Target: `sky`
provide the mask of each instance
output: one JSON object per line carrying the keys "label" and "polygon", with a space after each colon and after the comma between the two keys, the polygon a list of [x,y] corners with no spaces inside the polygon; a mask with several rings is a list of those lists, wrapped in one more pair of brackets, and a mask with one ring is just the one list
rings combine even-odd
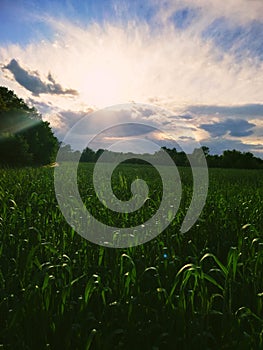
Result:
{"label": "sky", "polygon": [[[100,124],[101,115],[97,111],[118,104],[122,104],[107,116],[113,121],[144,122],[165,131],[169,131],[171,137],[164,137],[156,132],[150,136],[163,145],[169,146],[173,137],[187,144],[194,140],[209,147],[212,154],[219,153],[226,149],[236,149],[263,157],[263,0],[257,0],[130,0],[48,1],[24,0],[0,1],[0,84],[13,90],[29,104],[34,106],[42,113],[43,119],[48,121],[57,136],[62,140],[71,127],[84,116],[93,114],[93,124]],[[122,137],[127,139],[138,132],[130,123],[131,133]],[[145,130],[145,138],[150,137]],[[119,133],[114,139],[120,139]]]}

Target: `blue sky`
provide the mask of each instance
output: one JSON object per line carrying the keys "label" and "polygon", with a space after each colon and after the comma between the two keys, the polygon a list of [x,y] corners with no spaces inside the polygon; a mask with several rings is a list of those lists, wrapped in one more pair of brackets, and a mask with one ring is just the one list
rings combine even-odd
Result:
{"label": "blue sky", "polygon": [[[192,127],[193,135],[181,135],[185,140],[194,138],[203,144],[208,144],[212,151],[221,153],[223,149],[237,148],[263,157],[262,141],[263,135],[263,1],[230,0],[226,3],[219,0],[145,0],[125,1],[121,0],[57,1],[12,1],[2,0],[0,7],[0,84],[9,87],[28,102],[34,104],[41,112],[44,119],[49,121],[56,134],[61,138],[78,119],[85,114],[117,103],[140,102],[152,105],[153,113],[147,114],[148,119],[176,134],[177,123],[183,115],[189,116],[184,119],[188,130]],[[169,111],[173,118],[166,118],[165,113],[157,115],[155,111],[156,106]],[[142,114],[141,119],[147,117]]]}
{"label": "blue sky", "polygon": [[102,26],[104,22],[119,23],[125,24],[131,18],[138,21],[142,20],[150,23],[156,12],[156,8],[146,2],[137,0],[131,1],[93,0],[84,1],[80,0],[72,1],[54,1],[50,0],[36,1],[32,0],[24,1],[12,1],[4,0],[1,5],[0,18],[1,27],[0,38],[0,42],[5,43],[14,43],[27,44],[33,41],[42,39],[46,37],[52,37],[53,34],[48,25],[46,25],[44,17],[51,16],[61,20],[66,19],[81,26],[86,26],[92,23],[98,23]]}
{"label": "blue sky", "polygon": [[233,51],[237,58],[239,57],[241,60],[244,55],[248,55],[252,58],[257,58],[262,61],[263,59],[263,23],[258,20],[252,21],[248,24],[233,25],[223,17],[215,20],[206,28],[202,34],[205,39],[211,39],[215,45],[219,47],[225,52],[229,52]]}

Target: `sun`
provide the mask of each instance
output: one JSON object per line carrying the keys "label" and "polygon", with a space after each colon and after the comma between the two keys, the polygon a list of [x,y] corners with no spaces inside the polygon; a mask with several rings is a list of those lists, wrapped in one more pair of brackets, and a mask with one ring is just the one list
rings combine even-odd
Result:
{"label": "sun", "polygon": [[125,83],[125,75],[121,67],[113,67],[105,65],[106,64],[102,65],[98,64],[94,66],[89,69],[81,80],[80,88],[80,92],[81,96],[85,99],[85,102],[89,102],[98,107],[101,108],[113,105],[124,101],[127,95],[127,87]]}

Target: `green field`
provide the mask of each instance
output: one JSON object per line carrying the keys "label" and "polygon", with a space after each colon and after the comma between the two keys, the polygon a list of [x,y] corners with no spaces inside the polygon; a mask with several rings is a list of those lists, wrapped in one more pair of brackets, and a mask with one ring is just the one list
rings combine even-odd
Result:
{"label": "green field", "polygon": [[[0,169],[0,229],[1,233],[0,252],[0,349],[151,349],[263,349],[263,171],[220,169],[210,169],[209,191],[206,205],[197,223],[184,235],[180,235],[180,227],[191,199],[192,191],[191,169],[185,168],[179,169],[183,186],[183,196],[177,216],[168,228],[155,239],[143,245],[125,249],[114,249],[101,247],[87,241],[73,231],[62,216],[55,197],[53,181],[54,168],[28,168],[24,169]],[[129,188],[131,180],[138,175],[149,182],[151,198],[144,207],[131,217],[125,214],[115,215],[98,202],[91,184],[92,164],[85,164],[79,168],[79,188],[85,202],[96,217],[110,225],[118,223],[122,226],[142,223],[157,210],[162,197],[160,179],[150,166],[138,165],[121,165],[116,171],[113,180],[113,188],[120,199],[128,200],[130,195]]]}

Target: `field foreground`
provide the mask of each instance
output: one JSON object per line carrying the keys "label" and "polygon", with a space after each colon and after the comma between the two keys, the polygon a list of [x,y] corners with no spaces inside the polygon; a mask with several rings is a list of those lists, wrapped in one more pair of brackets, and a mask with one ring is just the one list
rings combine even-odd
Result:
{"label": "field foreground", "polygon": [[[54,168],[29,168],[20,170],[10,169],[0,169],[0,232],[0,348],[9,349],[176,349],[263,349],[263,171],[210,169],[209,191],[206,205],[197,223],[184,235],[180,235],[180,226],[187,211],[192,195],[191,168],[179,168],[183,187],[183,196],[177,216],[166,230],[155,239],[143,245],[125,249],[106,248],[90,243],[76,233],[66,222],[57,204],[53,182]],[[122,165],[117,168],[113,178],[113,189],[120,200],[130,199],[130,182],[139,174],[150,184],[149,198],[143,208],[131,215],[115,214],[100,204],[91,185],[93,164],[82,164],[79,170],[79,187],[83,200],[93,215],[105,223],[122,227],[141,224],[153,215],[162,200],[162,187],[160,179],[149,165]]]}

